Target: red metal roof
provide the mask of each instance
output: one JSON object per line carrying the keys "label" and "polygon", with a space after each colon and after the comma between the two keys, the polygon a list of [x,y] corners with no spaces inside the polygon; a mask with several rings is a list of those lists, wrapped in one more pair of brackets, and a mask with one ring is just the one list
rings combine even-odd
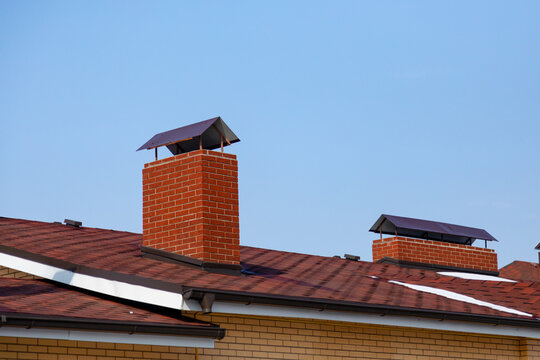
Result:
{"label": "red metal roof", "polygon": [[64,225],[16,219],[0,218],[0,252],[23,250],[19,255],[37,254],[42,257],[40,261],[57,261],[59,265],[77,264],[79,270],[99,270],[103,276],[120,274],[136,281],[147,282],[150,286],[188,289],[193,288],[270,297],[291,297],[313,301],[327,301],[381,307],[393,307],[407,309],[518,319],[527,317],[422,291],[418,291],[392,282],[422,285],[466,295],[475,299],[532,314],[534,319],[540,317],[540,283],[530,282],[510,282],[470,280],[441,275],[434,271],[407,268],[394,265],[357,261],[241,246],[241,260],[246,276],[236,276],[210,273],[200,269],[141,257],[140,247],[143,236],[134,233],[90,228],[72,228]]}

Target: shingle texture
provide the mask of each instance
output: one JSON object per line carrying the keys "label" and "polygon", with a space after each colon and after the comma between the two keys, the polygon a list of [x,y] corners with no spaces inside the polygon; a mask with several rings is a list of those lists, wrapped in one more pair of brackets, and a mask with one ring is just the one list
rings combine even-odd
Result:
{"label": "shingle texture", "polygon": [[32,315],[71,319],[97,321],[95,320],[137,323],[148,325],[173,325],[210,327],[211,324],[187,318],[180,318],[163,315],[137,307],[127,305],[77,291],[61,287],[39,280],[17,279],[0,278],[0,311],[3,315],[10,314],[17,314]]}
{"label": "shingle texture", "polygon": [[500,269],[500,275],[504,277],[518,281],[527,281],[540,282],[540,264],[516,260],[513,262]]}
{"label": "shingle texture", "polygon": [[[372,263],[241,246],[241,261],[245,275],[239,276],[217,274],[179,264],[168,263],[142,257],[141,249],[142,235],[133,233],[91,228],[71,228],[65,225],[6,218],[0,218],[0,244],[6,248],[23,250],[35,254],[40,254],[48,259],[57,259],[92,268],[129,275],[135,278],[156,281],[184,288],[198,288],[282,297],[295,297],[308,300],[328,300],[342,302],[346,304],[361,304],[423,310],[440,312],[529,319],[540,317],[540,282],[507,282],[470,280],[441,275],[434,271],[406,268],[395,265]],[[534,315],[529,317],[495,309],[401,286],[391,281],[428,286],[465,295],[481,301],[517,310]]]}

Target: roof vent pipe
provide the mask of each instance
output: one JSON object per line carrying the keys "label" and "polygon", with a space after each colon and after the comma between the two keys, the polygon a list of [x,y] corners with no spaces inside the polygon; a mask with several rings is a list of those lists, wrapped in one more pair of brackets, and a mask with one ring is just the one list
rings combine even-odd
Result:
{"label": "roof vent pipe", "polygon": [[201,307],[203,314],[207,314],[212,312],[212,307],[215,300],[215,294],[209,293],[205,293],[202,298],[200,302]]}
{"label": "roof vent pipe", "polygon": [[82,222],[74,220],[66,219],[64,219],[64,223],[68,226],[74,227],[76,228],[80,228],[82,226]]}

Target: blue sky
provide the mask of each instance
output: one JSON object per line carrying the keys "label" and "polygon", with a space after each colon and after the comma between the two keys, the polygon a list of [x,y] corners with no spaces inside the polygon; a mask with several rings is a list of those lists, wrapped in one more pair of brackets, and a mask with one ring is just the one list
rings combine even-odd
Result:
{"label": "blue sky", "polygon": [[459,1],[455,2],[405,1],[266,1],[139,2],[135,1],[0,1],[0,199],[0,216],[47,221],[80,220],[87,226],[141,232],[141,168],[154,158],[152,152],[134,152],[155,133],[220,115],[243,141],[226,149],[239,157],[241,244],[322,255],[352,253],[371,261],[371,241],[378,236],[367,231],[381,213],[430,219],[486,229],[501,242],[491,246],[498,252],[500,267],[515,259],[537,261],[540,219],[540,27],[538,2]]}

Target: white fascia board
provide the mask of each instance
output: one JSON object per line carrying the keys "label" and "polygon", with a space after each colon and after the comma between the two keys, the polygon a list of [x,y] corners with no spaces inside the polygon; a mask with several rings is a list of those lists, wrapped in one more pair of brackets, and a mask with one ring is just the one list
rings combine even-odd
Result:
{"label": "white fascia board", "polygon": [[491,335],[512,336],[540,339],[540,328],[510,326],[486,324],[460,321],[431,319],[411,316],[385,315],[361,313],[357,312],[326,310],[322,311],[315,309],[271,305],[251,304],[248,305],[239,303],[215,301],[211,310],[215,313],[277,317],[339,321],[352,323],[395,326],[413,328],[417,328]]}
{"label": "white fascia board", "polygon": [[141,334],[136,333],[132,334],[116,332],[73,330],[37,328],[25,328],[4,326],[0,328],[0,336],[18,337],[50,339],[99,342],[150,345],[172,346],[185,347],[210,348],[214,348],[214,339],[181,335],[175,336],[171,335]]}
{"label": "white fascia board", "polygon": [[[201,310],[197,303],[189,302],[185,302],[182,294],[127,283],[78,273],[7,254],[0,253],[0,265],[47,279],[55,281],[72,286],[108,295],[140,302],[157,305],[178,310]],[[195,309],[189,305],[195,305]]]}

